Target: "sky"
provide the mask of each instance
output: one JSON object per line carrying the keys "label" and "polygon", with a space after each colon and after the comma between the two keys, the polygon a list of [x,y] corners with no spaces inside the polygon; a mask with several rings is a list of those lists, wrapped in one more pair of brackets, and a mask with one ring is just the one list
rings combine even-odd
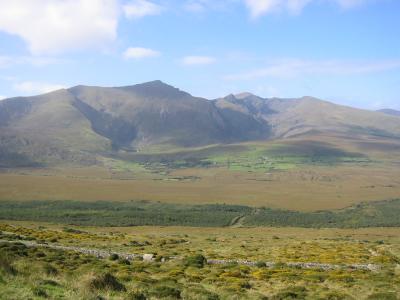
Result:
{"label": "sky", "polygon": [[246,91],[265,97],[291,97],[312,96],[345,105],[368,109],[392,108],[400,110],[400,0],[34,0],[0,0],[0,99],[15,96],[29,96],[76,85],[123,86],[155,80],[161,80],[193,95],[210,99]]}

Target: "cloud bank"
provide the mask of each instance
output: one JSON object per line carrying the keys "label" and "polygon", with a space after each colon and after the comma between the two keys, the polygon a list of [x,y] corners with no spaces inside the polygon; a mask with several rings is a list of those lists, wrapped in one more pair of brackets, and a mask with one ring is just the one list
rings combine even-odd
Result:
{"label": "cloud bank", "polygon": [[295,59],[288,60],[284,60],[268,64],[266,67],[252,70],[246,72],[235,74],[231,74],[223,77],[228,80],[251,80],[264,77],[287,78],[297,77],[307,75],[342,75],[365,74],[386,71],[396,69],[400,69],[400,60],[365,61],[357,61],[323,60],[319,61]]}
{"label": "cloud bank", "polygon": [[29,81],[26,81],[22,82],[16,83],[12,86],[14,90],[21,93],[25,95],[33,95],[46,93],[57,90],[65,88],[67,88],[63,85],[59,84],[55,84],[43,82]]}
{"label": "cloud bank", "polygon": [[369,0],[244,0],[244,2],[249,11],[252,18],[257,18],[263,15],[276,12],[287,12],[291,14],[297,14],[301,13],[304,8],[308,5],[315,2],[330,2],[335,3],[344,9],[348,9],[364,4]]}
{"label": "cloud bank", "polygon": [[71,50],[93,48],[100,49],[105,47],[116,40],[119,20],[123,12],[126,17],[135,19],[161,13],[162,7],[146,0],[134,0],[127,2],[123,5],[121,1],[117,0],[22,0],[0,0],[0,31],[17,36],[25,41],[30,52],[35,55],[52,54],[57,54]]}
{"label": "cloud bank", "polygon": [[157,4],[144,0],[133,0],[123,6],[123,10],[126,17],[134,19],[136,19],[151,15],[158,15],[162,12],[163,8],[163,7]]}
{"label": "cloud bank", "polygon": [[162,54],[158,51],[152,49],[140,47],[131,47],[127,49],[126,49],[123,55],[125,59],[140,59],[144,58],[157,57],[161,55]]}
{"label": "cloud bank", "polygon": [[118,6],[117,1],[111,0],[34,0],[0,0],[0,30],[10,34],[19,36],[26,42],[31,53],[37,55],[47,53],[55,54],[67,50],[103,46],[116,38],[117,34],[118,14]]}

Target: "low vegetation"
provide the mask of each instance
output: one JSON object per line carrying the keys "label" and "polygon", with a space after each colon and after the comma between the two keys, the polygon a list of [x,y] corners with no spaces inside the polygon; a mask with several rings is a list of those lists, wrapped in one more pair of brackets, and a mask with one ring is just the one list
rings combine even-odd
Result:
{"label": "low vegetation", "polygon": [[99,201],[95,202],[67,201],[34,201],[26,202],[0,201],[0,219],[40,221],[52,222],[66,224],[100,226],[139,226],[146,225],[211,227],[216,226],[289,226],[318,228],[322,227],[351,228],[384,226],[385,227],[393,227],[400,226],[400,199],[387,201],[357,204],[344,210],[311,212],[303,212],[264,208],[254,208],[236,205],[194,205],[172,204],[146,201],[116,202]]}
{"label": "low vegetation", "polygon": [[[192,299],[382,299],[396,299],[400,294],[400,279],[397,265],[400,261],[395,254],[400,248],[400,237],[396,229],[389,234],[383,230],[373,229],[359,231],[355,230],[276,229],[266,228],[255,231],[251,229],[148,228],[105,228],[73,227],[74,231],[49,224],[27,224],[22,226],[15,223],[1,223],[2,241],[0,245],[0,299]],[[88,245],[92,239],[97,246],[106,245],[110,249],[134,253],[153,253],[155,258],[152,262],[134,259],[127,263],[120,259],[99,258],[78,252],[45,247],[27,246],[20,240],[41,241],[50,245],[55,238],[58,245]],[[324,270],[319,268],[303,268],[291,266],[287,263],[295,261],[309,261],[331,263],[372,263],[381,266],[377,271],[350,269]],[[206,263],[209,258],[236,259],[250,259],[260,262],[250,266],[235,263],[218,265]],[[263,262],[273,261],[278,262],[273,266],[269,266]],[[172,257],[176,259],[159,260],[158,257]],[[386,236],[384,241],[379,240],[382,236]]]}

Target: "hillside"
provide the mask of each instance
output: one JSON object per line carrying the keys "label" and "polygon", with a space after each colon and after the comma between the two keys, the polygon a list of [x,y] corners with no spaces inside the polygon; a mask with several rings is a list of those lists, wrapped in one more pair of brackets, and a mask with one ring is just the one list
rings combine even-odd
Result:
{"label": "hillside", "polygon": [[163,150],[204,146],[214,144],[225,144],[249,141],[263,141],[318,133],[332,135],[342,134],[347,137],[365,136],[400,138],[400,119],[394,116],[337,105],[311,97],[306,97],[295,99],[266,99],[250,94],[230,95],[224,98],[213,100],[195,97],[185,92],[159,81],[123,87],[101,87],[79,86],[68,89],[63,89],[39,96],[11,98],[0,102],[0,166],[6,167],[27,166],[45,166],[59,164],[92,165],[99,163],[103,157],[118,154],[144,152],[153,149]]}
{"label": "hillside", "polygon": [[391,109],[381,109],[383,110],[378,110],[378,112],[380,112],[384,113],[388,115],[396,116],[400,116],[400,111]]}

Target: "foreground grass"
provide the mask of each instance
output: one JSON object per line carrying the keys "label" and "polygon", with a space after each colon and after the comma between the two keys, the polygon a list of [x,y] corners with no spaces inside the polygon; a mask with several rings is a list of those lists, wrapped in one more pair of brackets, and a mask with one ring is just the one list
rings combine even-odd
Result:
{"label": "foreground grass", "polygon": [[[161,228],[157,227],[129,228],[62,227],[49,224],[7,223],[0,224],[3,239],[13,240],[26,239],[63,245],[95,246],[99,248],[135,253],[155,253],[156,262],[133,261],[128,262],[121,258],[101,259],[74,252],[43,248],[27,247],[22,244],[0,243],[0,299],[7,299],[181,299],[396,299],[400,295],[397,250],[400,244],[400,231],[396,229],[331,230],[262,228],[255,230],[250,229],[186,228]],[[377,263],[383,267],[377,272],[355,270],[339,270],[303,269],[288,267],[285,262],[306,261],[337,263]],[[206,265],[203,258],[248,258],[260,261],[259,266],[221,265]],[[273,260],[281,263],[272,268],[267,268],[260,262]],[[172,255],[178,256],[182,259],[157,262]]]}

